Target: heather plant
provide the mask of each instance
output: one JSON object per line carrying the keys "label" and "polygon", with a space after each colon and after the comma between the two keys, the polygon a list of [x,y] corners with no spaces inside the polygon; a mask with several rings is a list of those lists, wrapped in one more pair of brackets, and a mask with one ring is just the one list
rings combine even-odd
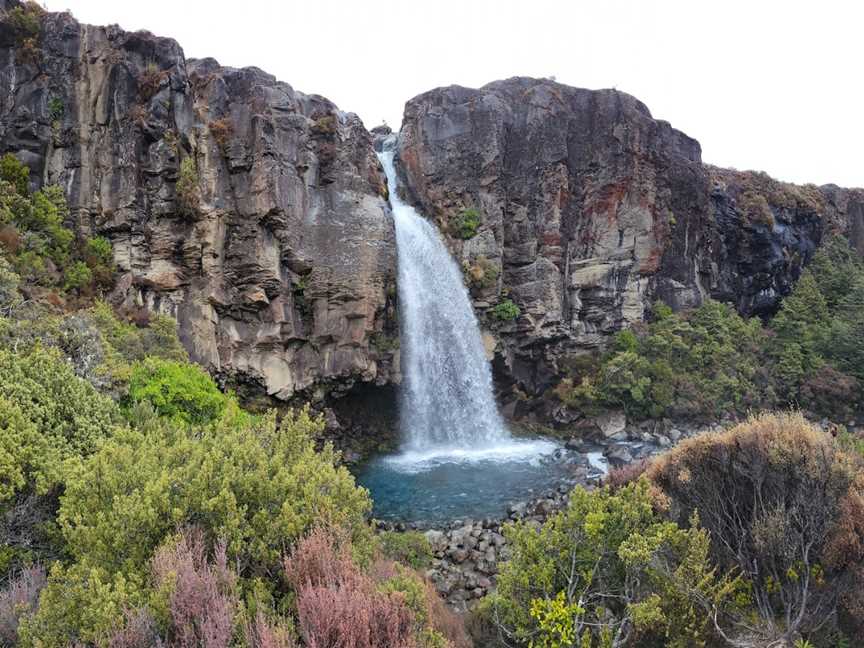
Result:
{"label": "heather plant", "polygon": [[44,569],[39,565],[25,568],[12,576],[0,592],[0,645],[7,646],[15,646],[18,642],[18,627],[21,618],[35,609],[41,589],[46,585],[46,575]]}
{"label": "heather plant", "polygon": [[167,541],[156,553],[152,561],[153,580],[158,592],[167,598],[169,625],[169,645],[179,648],[228,648],[234,635],[235,616],[238,612],[237,582],[239,577],[229,566],[225,543],[216,542],[212,562],[208,556],[203,534],[200,530],[193,529]]}
{"label": "heather plant", "polygon": [[351,646],[357,648],[382,648],[401,645],[405,648],[419,648],[416,637],[414,616],[399,594],[378,591],[374,581],[353,562],[348,544],[344,540],[323,529],[317,529],[300,543],[285,563],[286,578],[295,590],[299,630],[306,646],[310,648],[326,648],[332,646]]}

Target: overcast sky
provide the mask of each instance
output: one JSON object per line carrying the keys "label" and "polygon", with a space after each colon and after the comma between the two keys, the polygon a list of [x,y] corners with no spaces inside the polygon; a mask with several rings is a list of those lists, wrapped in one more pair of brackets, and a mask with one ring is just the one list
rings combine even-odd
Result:
{"label": "overcast sky", "polygon": [[358,113],[369,129],[384,120],[398,127],[405,101],[431,87],[454,84],[476,87],[493,80],[517,75],[554,76],[562,83],[587,88],[615,87],[641,99],[653,113],[701,142],[706,163],[762,170],[784,180],[864,187],[864,3],[857,0],[726,0],[719,2],[692,0],[423,0],[305,0],[234,0],[46,0],[49,10],[71,10],[80,21],[98,24],[117,23],[127,30],[144,29],[179,40],[189,58],[211,56],[228,66],[258,66],[301,91],[325,95],[344,110]]}

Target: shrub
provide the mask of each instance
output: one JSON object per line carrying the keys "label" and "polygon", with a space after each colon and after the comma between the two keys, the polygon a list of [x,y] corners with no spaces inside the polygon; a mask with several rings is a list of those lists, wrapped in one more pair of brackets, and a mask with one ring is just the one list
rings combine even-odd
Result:
{"label": "shrub", "polygon": [[737,201],[738,205],[744,215],[752,222],[762,224],[772,228],[774,224],[774,216],[770,206],[766,198],[761,194],[751,190],[746,190],[739,195]]}
{"label": "shrub", "polygon": [[208,127],[219,149],[224,153],[227,149],[234,131],[232,122],[230,117],[223,117],[209,122]]}
{"label": "shrub", "polygon": [[160,424],[146,430],[121,430],[102,445],[98,453],[89,458],[69,482],[58,516],[72,556],[82,563],[130,573],[141,569],[154,550],[178,524],[198,524],[210,540],[225,538],[229,556],[240,561],[243,578],[276,572],[283,548],[290,545],[316,523],[331,522],[349,527],[358,537],[366,533],[363,518],[370,505],[365,490],[356,488],[349,472],[335,466],[336,455],[328,445],[316,453],[314,438],[323,430],[323,421],[303,412],[286,414],[278,427],[274,415],[237,425],[228,415],[219,424],[208,429],[186,430]]}
{"label": "shrub", "polygon": [[168,72],[161,70],[156,63],[151,62],[147,64],[138,81],[139,94],[142,101],[147,102],[158,93],[163,83],[168,78]]}
{"label": "shrub", "polygon": [[208,373],[197,365],[149,357],[133,367],[129,387],[129,397],[132,403],[149,402],[160,415],[178,422],[189,424],[207,424],[219,418],[225,410],[228,399],[219,389]]}
{"label": "shrub", "polygon": [[38,461],[36,475],[43,491],[56,484],[61,462],[68,458],[86,455],[94,451],[99,441],[109,435],[117,418],[118,410],[111,401],[98,393],[90,384],[74,375],[71,367],[56,350],[37,347],[20,355],[0,348],[0,397],[20,411],[35,428],[35,433],[44,440],[48,455]]}
{"label": "shrub", "polygon": [[64,290],[75,290],[80,291],[89,286],[93,280],[93,275],[89,267],[84,262],[78,261],[69,266],[64,275]]}
{"label": "shrub", "polygon": [[672,314],[655,304],[653,321],[642,329],[621,331],[597,367],[582,377],[580,383],[562,381],[556,390],[558,397],[568,405],[590,409],[600,406],[623,408],[631,418],[685,415],[719,416],[730,412],[744,412],[755,405],[766,406],[773,403],[774,390],[764,354],[767,337],[758,320],[744,320],[729,306],[708,300],[697,309],[684,313]]}
{"label": "shrub", "polygon": [[285,564],[286,577],[297,592],[297,610],[300,630],[306,646],[310,648],[325,648],[331,646],[350,646],[358,648],[383,648],[387,646],[400,646],[406,648],[419,648],[416,641],[414,616],[399,594],[379,591],[371,578],[360,571],[352,561],[347,545],[320,528],[299,544]]}
{"label": "shrub", "polygon": [[481,222],[480,212],[474,208],[468,208],[461,212],[454,222],[454,234],[459,238],[465,240],[473,238],[476,235]]}
{"label": "shrub", "polygon": [[479,256],[473,265],[467,265],[467,273],[471,286],[476,288],[483,289],[491,288],[495,286],[499,275],[499,271],[497,267],[484,256]]}
{"label": "shrub", "polygon": [[0,179],[10,184],[16,193],[23,196],[29,195],[29,168],[19,161],[16,156],[11,153],[6,153],[0,160]]}
{"label": "shrub", "polygon": [[21,303],[22,299],[19,292],[20,282],[20,278],[14,271],[4,256],[0,253],[0,317],[7,316]]}
{"label": "shrub", "polygon": [[504,322],[515,320],[517,318],[521,315],[521,311],[517,305],[510,299],[505,299],[495,306],[491,311],[493,318],[499,321]]}
{"label": "shrub", "polygon": [[386,531],[378,535],[383,554],[387,557],[398,562],[406,564],[415,569],[422,569],[428,567],[432,559],[432,552],[428,541],[422,533],[410,531],[403,532]]}
{"label": "shrub", "polygon": [[40,19],[44,11],[36,2],[28,1],[22,5],[12,8],[8,13],[5,20],[12,30],[17,43],[20,45],[28,40],[37,38],[41,31]]}
{"label": "shrub", "polygon": [[740,586],[737,580],[718,577],[708,558],[708,536],[693,518],[691,528],[681,528],[662,519],[656,512],[647,480],[642,480],[612,492],[608,487],[591,493],[579,487],[572,492],[567,509],[549,518],[539,530],[521,521],[504,528],[513,555],[499,573],[497,592],[488,599],[489,618],[511,645],[531,646],[580,645],[649,645],[663,637],[667,646],[687,646],[710,637],[709,620],[702,607],[702,601],[711,601],[722,607]]}
{"label": "shrub", "polygon": [[86,239],[83,251],[83,257],[87,267],[91,269],[95,280],[101,284],[106,285],[110,285],[113,276],[114,268],[114,263],[113,250],[110,241],[103,237],[99,236]]}
{"label": "shrub", "polygon": [[65,110],[63,102],[59,97],[52,97],[48,102],[48,110],[49,118],[54,122],[60,120],[63,116]]}
{"label": "shrub", "polygon": [[197,216],[200,204],[199,180],[197,166],[193,157],[185,157],[180,166],[178,179],[176,185],[176,194],[178,210],[180,214],[191,218]]}
{"label": "shrub", "polygon": [[44,570],[40,565],[23,569],[11,578],[4,589],[0,591],[0,643],[4,646],[18,646],[18,627],[21,618],[36,609],[39,594],[46,583],[46,575]]}
{"label": "shrub", "polygon": [[320,135],[331,136],[336,133],[337,127],[337,119],[335,115],[331,114],[327,114],[316,118],[312,124],[311,131],[315,134]]}
{"label": "shrub", "polygon": [[832,618],[840,601],[857,588],[849,578],[849,567],[864,553],[832,550],[839,545],[864,547],[864,519],[845,518],[841,506],[862,496],[862,484],[855,481],[856,468],[847,455],[838,450],[830,437],[817,430],[797,414],[767,414],[753,418],[725,432],[688,439],[650,466],[649,475],[671,500],[672,509],[679,521],[697,509],[702,523],[710,534],[713,554],[722,566],[739,569],[748,581],[758,622],[746,615],[720,615],[719,629],[732,641],[741,635],[757,633],[766,643],[783,642],[788,646],[797,635],[814,632]]}
{"label": "shrub", "polygon": [[179,648],[229,648],[234,630],[234,618],[238,610],[236,591],[238,575],[229,568],[225,545],[218,542],[215,548],[213,562],[208,561],[203,534],[197,530],[190,530],[169,541],[157,551],[152,561],[152,568],[155,584],[159,590],[168,593],[168,609],[170,620],[170,645]]}

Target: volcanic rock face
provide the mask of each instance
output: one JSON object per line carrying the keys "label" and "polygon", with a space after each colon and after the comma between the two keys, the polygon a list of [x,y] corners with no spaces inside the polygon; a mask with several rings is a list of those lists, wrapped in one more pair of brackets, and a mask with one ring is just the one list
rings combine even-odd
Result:
{"label": "volcanic rock face", "polygon": [[[34,185],[58,183],[67,190],[73,225],[82,233],[109,237],[121,275],[113,301],[172,314],[179,320],[182,340],[194,358],[233,384],[282,399],[340,394],[356,385],[391,385],[399,380],[395,290],[395,239],[386,202],[386,185],[370,136],[358,118],[316,95],[304,95],[256,68],[226,69],[211,59],[187,61],[176,42],[147,33],[78,24],[69,14],[42,14],[37,36],[22,34],[7,17],[18,0],[0,2],[0,152],[12,151],[31,168]],[[610,334],[643,319],[650,304],[659,298],[676,309],[696,305],[709,296],[733,303],[743,314],[770,314],[789,290],[827,231],[841,231],[864,254],[864,191],[780,184],[764,175],[703,166],[698,142],[651,116],[644,104],[621,92],[580,90],[545,80],[516,78],[475,89],[439,88],[407,102],[397,159],[409,198],[437,221],[466,272],[499,378],[531,396],[544,393],[582,354],[607,344]],[[508,298],[522,311],[513,322],[497,322],[489,311]],[[465,211],[479,217],[479,227],[465,226]]]}
{"label": "volcanic rock face", "polygon": [[[408,101],[400,137],[399,159],[410,197],[448,233],[453,252],[463,264],[480,313],[507,296],[522,310],[515,322],[498,327],[497,367],[504,378],[513,377],[521,390],[537,394],[550,386],[575,356],[606,344],[610,334],[643,319],[651,303],[659,298],[676,309],[698,305],[708,296],[733,303],[744,314],[767,314],[775,310],[781,297],[787,294],[827,230],[847,233],[862,251],[864,192],[788,185],[759,174],[722,170],[702,165],[699,143],[655,118],[636,98],[613,90],[591,91],[564,86],[549,80],[514,78],[475,90],[454,86],[433,90]],[[465,241],[457,226],[467,210],[477,210],[482,218],[476,234]]]}
{"label": "volcanic rock face", "polygon": [[[58,184],[66,188],[74,224],[83,234],[98,233],[110,238],[122,276],[114,299],[170,314],[178,318],[182,339],[194,358],[214,371],[283,399],[318,385],[344,390],[357,380],[384,383],[394,379],[393,345],[372,343],[393,333],[394,234],[386,203],[386,184],[368,134],[356,115],[343,113],[323,97],[304,95],[260,70],[223,68],[211,59],[186,61],[177,42],[147,34],[79,24],[69,14],[44,14],[35,52],[5,22],[0,29],[0,139],[4,151],[14,151],[30,168],[36,184]],[[187,160],[185,187],[178,192],[181,162]],[[0,10],[18,4],[6,0]]]}

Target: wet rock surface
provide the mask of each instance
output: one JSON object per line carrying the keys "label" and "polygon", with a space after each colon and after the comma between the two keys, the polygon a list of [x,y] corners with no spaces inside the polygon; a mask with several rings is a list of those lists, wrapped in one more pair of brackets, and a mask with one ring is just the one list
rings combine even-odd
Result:
{"label": "wet rock surface", "polygon": [[[67,190],[71,224],[83,235],[99,234],[111,240],[120,274],[112,299],[116,304],[172,314],[178,319],[183,342],[193,358],[242,395],[272,401],[322,401],[400,382],[394,236],[385,180],[373,147],[391,132],[386,126],[367,131],[359,118],[317,95],[303,93],[257,68],[232,69],[211,59],[187,60],[177,42],[148,33],[80,24],[68,13],[44,13],[36,40],[25,47],[8,24],[0,22],[0,153],[11,151],[30,167],[34,186],[55,183]],[[472,89],[453,86],[431,90],[407,102],[397,160],[407,197],[439,224],[468,282],[508,417],[567,427],[579,418],[543,396],[583,355],[604,347],[614,332],[644,319],[647,306],[659,298],[678,310],[710,297],[734,303],[741,313],[765,315],[776,309],[827,232],[842,232],[864,254],[864,192],[832,186],[796,188],[763,175],[704,166],[698,142],[654,117],[638,99],[614,90],[588,91],[541,79],[515,78]],[[339,429],[358,435],[354,408],[335,409]],[[515,319],[493,316],[496,305],[511,299],[520,311]],[[20,4],[17,0],[0,0],[0,13]],[[193,173],[180,182],[184,159]]]}

